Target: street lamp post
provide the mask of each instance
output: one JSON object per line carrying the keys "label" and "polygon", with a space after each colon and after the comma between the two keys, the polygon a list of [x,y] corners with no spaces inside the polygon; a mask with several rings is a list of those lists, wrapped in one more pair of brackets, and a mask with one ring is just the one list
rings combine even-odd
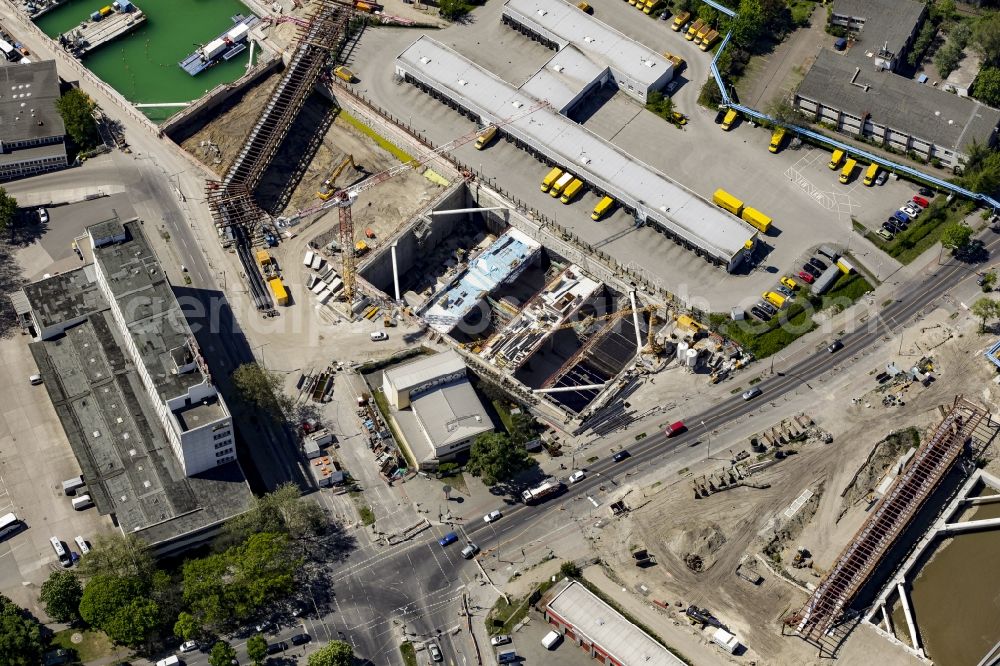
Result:
{"label": "street lamp post", "polygon": [[711,434],[704,420],[702,419],[701,424],[705,429],[707,437],[707,442],[706,461],[710,456],[711,438]]}

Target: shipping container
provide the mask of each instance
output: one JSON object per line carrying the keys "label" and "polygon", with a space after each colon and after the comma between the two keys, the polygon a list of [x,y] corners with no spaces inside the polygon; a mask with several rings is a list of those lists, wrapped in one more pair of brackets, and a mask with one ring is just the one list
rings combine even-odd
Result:
{"label": "shipping container", "polygon": [[573,179],[566,187],[562,194],[560,201],[564,204],[568,204],[579,194],[583,187],[583,182],[578,179]]}
{"label": "shipping container", "polygon": [[555,167],[550,170],[541,183],[541,192],[548,192],[552,185],[563,175],[563,171],[559,167]]}
{"label": "shipping container", "polygon": [[718,206],[737,216],[741,215],[744,206],[744,202],[722,189],[717,189],[713,195],[713,202]]}
{"label": "shipping container", "polygon": [[772,219],[758,210],[751,207],[745,207],[741,215],[742,219],[763,233],[767,233],[771,224]]}
{"label": "shipping container", "polygon": [[280,278],[274,278],[269,281],[269,285],[275,297],[277,305],[282,306],[288,305],[288,295],[284,285]]}

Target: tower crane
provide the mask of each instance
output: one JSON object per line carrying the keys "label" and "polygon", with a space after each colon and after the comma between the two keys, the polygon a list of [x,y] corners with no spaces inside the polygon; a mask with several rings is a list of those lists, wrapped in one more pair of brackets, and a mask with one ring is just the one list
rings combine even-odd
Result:
{"label": "tower crane", "polygon": [[[351,208],[359,195],[398,175],[417,168],[438,157],[477,138],[490,128],[488,126],[461,136],[434,149],[426,152],[409,161],[374,174],[347,189],[336,191],[328,201],[303,209],[284,219],[292,222],[336,206],[339,211],[339,240],[342,250],[343,265],[342,269],[343,291],[345,299],[349,304],[353,302],[355,283],[354,227],[351,212]],[[499,128],[524,117],[544,107],[550,106],[547,102],[539,102],[521,109],[517,114],[491,125]]]}

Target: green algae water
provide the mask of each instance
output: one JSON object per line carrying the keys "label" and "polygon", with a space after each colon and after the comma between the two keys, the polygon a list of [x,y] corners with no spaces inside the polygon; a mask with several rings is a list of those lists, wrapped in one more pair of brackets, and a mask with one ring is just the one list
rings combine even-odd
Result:
{"label": "green algae water", "polygon": [[[184,72],[177,64],[201,44],[206,43],[233,26],[230,17],[237,14],[250,15],[250,10],[238,0],[134,0],[137,7],[147,15],[147,21],[140,28],[98,49],[83,59],[84,65],[133,103],[169,103],[194,101],[216,85],[234,80],[243,74],[250,55],[250,47],[229,61],[223,61],[194,77]],[[57,39],[60,34],[76,26],[93,12],[108,4],[111,0],[71,0],[38,19],[35,23],[50,37]],[[142,108],[153,121],[161,121],[177,111],[180,107]],[[254,47],[255,60],[259,49]]]}

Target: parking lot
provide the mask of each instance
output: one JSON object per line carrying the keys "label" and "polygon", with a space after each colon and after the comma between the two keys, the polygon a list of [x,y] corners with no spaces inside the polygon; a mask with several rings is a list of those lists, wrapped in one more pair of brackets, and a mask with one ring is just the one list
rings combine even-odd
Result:
{"label": "parking lot", "polygon": [[[595,16],[660,50],[669,50],[690,61],[681,79],[691,78],[674,95],[677,106],[691,121],[680,131],[619,93],[598,108],[573,113],[586,127],[640,160],[655,167],[707,199],[720,187],[773,218],[773,232],[763,239],[765,247],[758,268],[748,275],[729,275],[650,228],[635,228],[630,217],[620,210],[596,224],[589,215],[599,198],[588,192],[568,207],[540,192],[538,186],[548,167],[510,144],[499,140],[482,152],[467,144],[455,150],[457,157],[586,242],[696,306],[716,312],[754,300],[775,278],[776,271],[787,272],[802,253],[824,242],[859,248],[859,259],[875,274],[877,265],[892,266],[893,260],[852,231],[851,217],[877,229],[887,214],[912,194],[910,185],[892,180],[882,187],[864,187],[861,166],[849,184],[838,183],[839,172],[828,169],[829,152],[806,146],[769,153],[770,132],[741,121],[728,133],[715,124],[715,112],[694,105],[708,68],[709,54],[701,52],[669,28],[669,21],[658,21],[612,0],[598,0]],[[402,52],[418,35],[413,32],[371,32],[363,37],[350,65],[360,78],[357,88],[391,113],[408,122],[439,144],[474,128],[473,123],[413,87],[393,80],[392,61],[379,55]],[[515,85],[539,69],[553,53],[499,23],[500,5],[478,8],[470,24],[453,26],[431,35]]]}
{"label": "parking lot", "polygon": [[110,520],[100,517],[95,508],[75,512],[71,505],[71,498],[64,495],[61,482],[81,473],[44,386],[31,386],[27,378],[38,371],[27,348],[28,338],[20,335],[0,340],[0,375],[9,379],[0,386],[0,404],[4,405],[0,419],[0,513],[14,512],[24,523],[24,529],[0,542],[0,592],[36,613],[42,613],[35,602],[37,591],[31,592],[24,583],[39,586],[52,571],[60,567],[49,539],[56,535],[69,550],[79,552],[73,537],[81,535],[90,542],[100,532],[113,530]]}
{"label": "parking lot", "polygon": [[541,645],[542,638],[554,628],[547,624],[539,613],[532,610],[529,614],[530,621],[512,635],[512,643],[495,649],[494,652],[514,648],[521,659],[520,664],[536,664],[540,666],[583,666],[596,663],[586,652],[577,648],[573,642],[563,640],[552,650],[547,649]]}

